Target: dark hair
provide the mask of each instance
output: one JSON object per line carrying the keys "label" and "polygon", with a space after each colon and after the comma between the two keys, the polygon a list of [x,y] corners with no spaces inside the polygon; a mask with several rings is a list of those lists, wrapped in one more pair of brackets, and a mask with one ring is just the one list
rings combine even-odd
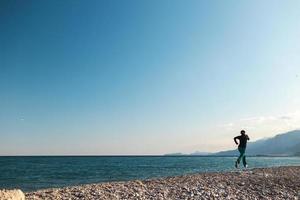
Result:
{"label": "dark hair", "polygon": [[241,130],[241,134],[244,135],[245,134],[245,130]]}

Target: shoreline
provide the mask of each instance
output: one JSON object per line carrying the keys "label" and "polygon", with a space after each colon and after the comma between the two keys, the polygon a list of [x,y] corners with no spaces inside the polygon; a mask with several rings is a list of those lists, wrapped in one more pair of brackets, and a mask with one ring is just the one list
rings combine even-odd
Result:
{"label": "shoreline", "polygon": [[89,184],[58,188],[52,188],[34,191],[25,193],[26,199],[300,199],[300,166],[286,166],[284,167],[258,168],[226,172],[209,172],[170,177],[141,180],[114,182],[109,182],[93,184]]}

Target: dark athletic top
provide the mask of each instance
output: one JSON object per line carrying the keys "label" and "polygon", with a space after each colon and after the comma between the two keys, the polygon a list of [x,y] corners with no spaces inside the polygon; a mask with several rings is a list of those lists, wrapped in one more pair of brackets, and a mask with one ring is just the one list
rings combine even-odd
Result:
{"label": "dark athletic top", "polygon": [[235,136],[234,140],[238,139],[239,140],[239,144],[238,147],[246,148],[247,144],[247,140],[249,140],[249,139],[248,135],[241,135],[236,137]]}

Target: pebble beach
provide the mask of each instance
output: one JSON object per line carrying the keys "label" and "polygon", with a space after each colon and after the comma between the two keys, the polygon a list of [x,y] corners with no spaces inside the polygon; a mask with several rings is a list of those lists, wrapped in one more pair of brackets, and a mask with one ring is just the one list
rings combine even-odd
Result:
{"label": "pebble beach", "polygon": [[82,185],[69,187],[48,189],[25,193],[26,199],[53,199],[57,200],[74,199],[103,199],[107,200],[116,199],[271,199],[300,199],[300,166],[291,166],[289,167],[281,167],[240,170],[229,172],[203,173],[156,179],[128,181],[124,182],[116,182]]}

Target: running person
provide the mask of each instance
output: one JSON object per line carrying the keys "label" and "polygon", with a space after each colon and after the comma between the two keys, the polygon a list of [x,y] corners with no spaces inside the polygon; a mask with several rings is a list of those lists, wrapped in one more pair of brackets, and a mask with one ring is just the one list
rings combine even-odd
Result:
{"label": "running person", "polygon": [[[238,168],[240,162],[242,159],[244,167],[247,167],[245,152],[246,150],[247,142],[249,139],[248,135],[246,135],[244,130],[241,130],[241,135],[239,136],[234,137],[234,141],[238,146],[238,150],[240,153],[240,155],[235,163],[235,167]],[[238,144],[237,140],[238,138],[239,142]]]}

